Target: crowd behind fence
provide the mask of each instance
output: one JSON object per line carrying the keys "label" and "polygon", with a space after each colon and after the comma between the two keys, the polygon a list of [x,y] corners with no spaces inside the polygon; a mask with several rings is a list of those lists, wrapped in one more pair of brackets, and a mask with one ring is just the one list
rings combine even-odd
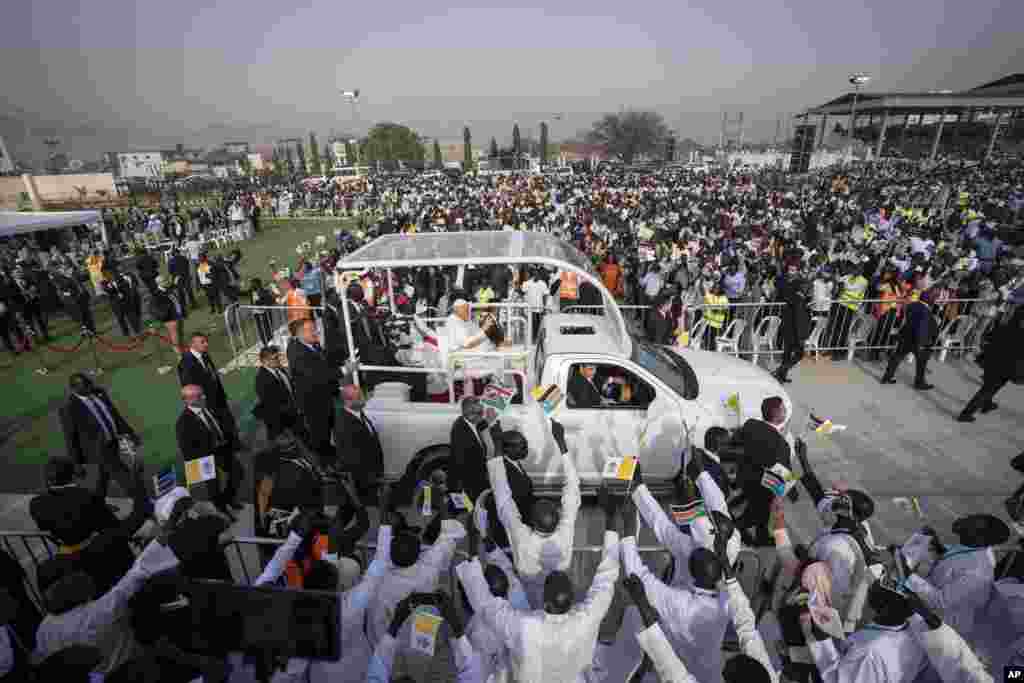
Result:
{"label": "crowd behind fence", "polygon": [[[683,304],[677,317],[673,343],[677,347],[727,353],[761,365],[784,352],[786,302],[751,303],[735,302],[721,305]],[[897,347],[903,322],[903,310],[910,300],[865,299],[857,303],[835,300],[813,302],[810,311],[811,321],[804,351],[817,360],[823,354],[850,361],[861,355],[862,360],[877,360]],[[940,361],[978,351],[989,333],[1006,313],[991,300],[948,298],[932,306],[938,322],[938,336],[932,349]],[[289,341],[287,322],[296,310],[281,306],[263,307],[234,304],[224,311],[225,324],[234,356],[244,363],[255,363],[260,346],[272,343],[284,349]],[[538,334],[542,318],[550,310],[513,302],[471,305],[475,314],[493,312],[506,331],[506,342],[511,345],[531,345]],[[643,336],[646,318],[651,314],[651,306],[623,304],[622,310],[634,333]],[[445,311],[429,307],[416,319],[428,329],[438,331],[445,321]],[[561,312],[599,315],[605,308],[599,305],[571,305],[563,308]],[[320,321],[324,307],[308,307],[309,315]],[[394,314],[396,319],[412,321],[413,315]]]}

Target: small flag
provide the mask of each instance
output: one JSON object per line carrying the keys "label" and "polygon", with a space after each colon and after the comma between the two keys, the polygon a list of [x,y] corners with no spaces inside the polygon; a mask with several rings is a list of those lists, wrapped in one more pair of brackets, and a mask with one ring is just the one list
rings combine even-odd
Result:
{"label": "small flag", "polygon": [[442,618],[429,612],[417,610],[414,614],[413,627],[410,632],[411,639],[410,648],[431,657],[434,655],[437,636],[440,626],[443,622]]}
{"label": "small flag", "polygon": [[453,492],[449,494],[451,502],[458,510],[471,513],[473,511],[474,507],[473,503],[470,498],[469,495],[463,492]]}
{"label": "small flag", "polygon": [[685,526],[690,524],[698,518],[708,516],[703,499],[698,499],[684,505],[670,505],[670,511],[673,519],[677,526]]}
{"label": "small flag", "polygon": [[541,385],[534,388],[531,393],[534,399],[542,406],[545,416],[550,418],[557,410],[561,402],[562,396],[560,388],[556,385]]}
{"label": "small flag", "polygon": [[424,516],[430,516],[432,513],[432,488],[429,484],[425,484],[422,489],[423,493],[423,499],[421,507],[421,514]]}
{"label": "small flag", "polygon": [[605,479],[615,479],[623,481],[632,481],[638,460],[635,456],[627,456],[622,458],[616,457],[609,458],[606,463],[603,475]]}
{"label": "small flag", "polygon": [[214,455],[203,457],[185,462],[186,485],[190,487],[204,482],[214,480],[217,476]]}
{"label": "small flag", "polygon": [[734,393],[727,397],[724,402],[724,406],[738,413],[740,410],[740,401],[738,393]]}
{"label": "small flag", "polygon": [[777,496],[783,496],[795,485],[797,478],[790,470],[780,463],[777,463],[770,468],[765,470],[762,479],[762,485],[770,490]]}
{"label": "small flag", "polygon": [[827,418],[820,418],[810,413],[809,420],[809,428],[820,434],[826,435],[845,430],[847,426],[833,423],[831,419]]}

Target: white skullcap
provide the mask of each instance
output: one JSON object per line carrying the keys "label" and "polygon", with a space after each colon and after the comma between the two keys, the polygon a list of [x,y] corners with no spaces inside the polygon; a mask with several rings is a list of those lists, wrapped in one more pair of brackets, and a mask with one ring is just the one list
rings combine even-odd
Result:
{"label": "white skullcap", "polygon": [[184,498],[190,497],[188,490],[182,487],[175,487],[156,501],[154,508],[155,516],[159,524],[163,525],[167,523],[172,513],[177,502]]}
{"label": "white skullcap", "polygon": [[452,305],[454,307],[452,308],[463,305],[468,305],[469,303],[468,301],[462,298],[460,298],[455,300]]}

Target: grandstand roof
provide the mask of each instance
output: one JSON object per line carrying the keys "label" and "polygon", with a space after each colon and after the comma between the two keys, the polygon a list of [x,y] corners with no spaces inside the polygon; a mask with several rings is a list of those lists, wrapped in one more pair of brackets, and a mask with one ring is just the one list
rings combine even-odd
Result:
{"label": "grandstand roof", "polygon": [[[970,90],[958,92],[898,92],[878,93],[862,92],[857,95],[857,113],[881,112],[887,110],[892,114],[930,112],[939,113],[944,110],[951,113],[963,109],[1009,109],[1024,108],[1024,74],[1018,73],[976,87]],[[822,104],[808,109],[800,114],[849,115],[855,93],[848,93]]]}

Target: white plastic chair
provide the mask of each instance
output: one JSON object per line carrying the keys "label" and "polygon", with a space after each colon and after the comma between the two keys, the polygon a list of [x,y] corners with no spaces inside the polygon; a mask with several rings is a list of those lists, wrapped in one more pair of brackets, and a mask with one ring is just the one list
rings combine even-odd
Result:
{"label": "white plastic chair", "polygon": [[704,346],[704,337],[708,324],[706,319],[701,318],[690,331],[688,342],[684,347],[697,350],[703,350]]}
{"label": "white plastic chair", "polygon": [[739,342],[746,324],[743,319],[734,318],[727,326],[723,332],[716,339],[716,350],[720,352],[730,351],[733,355],[739,356]]}
{"label": "white plastic chair", "polygon": [[762,347],[770,351],[775,351],[775,343],[782,321],[780,316],[770,315],[764,317],[757,325],[753,331],[752,336],[753,356],[752,361],[757,366],[759,359],[759,353]]}
{"label": "white plastic chair", "polygon": [[856,313],[854,320],[850,328],[847,344],[848,343],[847,360],[852,362],[858,346],[863,346],[869,338],[876,320],[872,316],[862,313]]}
{"label": "white plastic chair", "polygon": [[820,359],[820,350],[821,338],[827,326],[828,318],[819,316],[812,319],[812,327],[804,348],[809,352],[813,350],[815,360]]}
{"label": "white plastic chair", "polygon": [[975,319],[969,315],[958,315],[939,335],[938,341],[940,349],[939,358],[939,362],[944,362],[950,350],[955,349],[959,349],[961,353],[965,350],[967,337],[975,323]]}

